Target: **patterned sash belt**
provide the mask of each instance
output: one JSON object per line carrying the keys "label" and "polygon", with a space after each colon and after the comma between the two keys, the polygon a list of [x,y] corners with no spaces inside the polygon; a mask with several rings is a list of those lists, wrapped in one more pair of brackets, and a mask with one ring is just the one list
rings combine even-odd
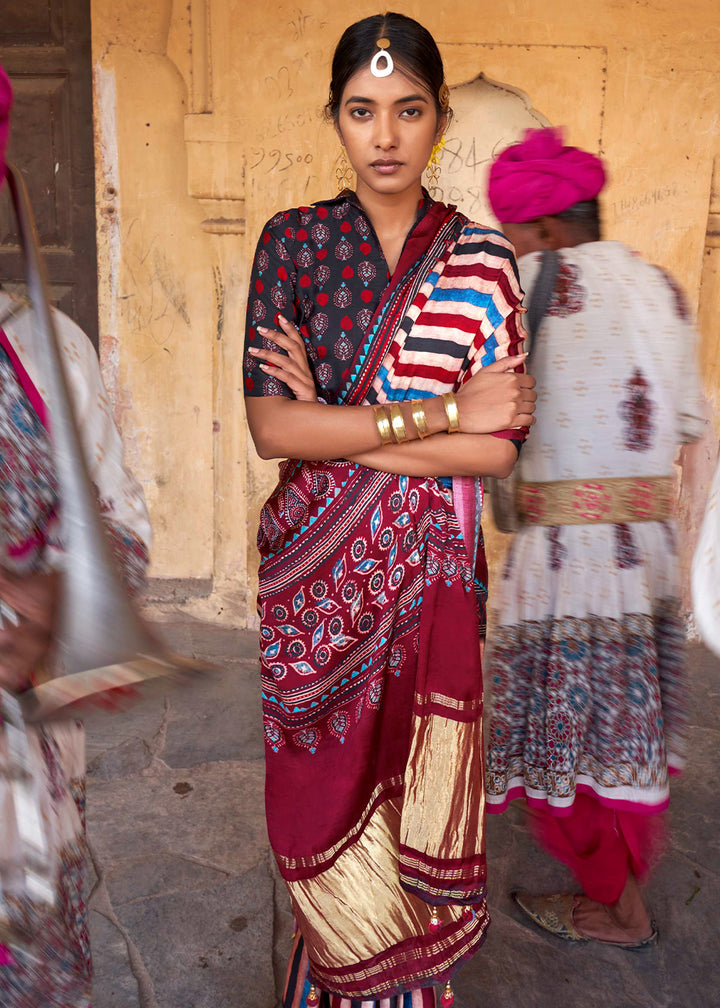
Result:
{"label": "patterned sash belt", "polygon": [[518,482],[516,502],[520,521],[526,524],[552,526],[597,523],[621,524],[648,521],[664,521],[673,516],[675,508],[675,480],[673,476],[654,477],[630,477],[590,480],[576,480],[545,482]]}

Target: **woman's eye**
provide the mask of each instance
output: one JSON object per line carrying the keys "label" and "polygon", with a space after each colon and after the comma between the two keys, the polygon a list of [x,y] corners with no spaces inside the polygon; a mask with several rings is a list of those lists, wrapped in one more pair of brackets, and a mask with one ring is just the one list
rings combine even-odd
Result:
{"label": "woman's eye", "polygon": [[415,108],[405,108],[401,114],[407,118],[415,118],[419,117],[422,113],[421,109]]}
{"label": "woman's eye", "polygon": [[352,109],[350,113],[353,118],[359,119],[368,117],[370,115],[370,111],[363,107],[357,107],[359,108]]}

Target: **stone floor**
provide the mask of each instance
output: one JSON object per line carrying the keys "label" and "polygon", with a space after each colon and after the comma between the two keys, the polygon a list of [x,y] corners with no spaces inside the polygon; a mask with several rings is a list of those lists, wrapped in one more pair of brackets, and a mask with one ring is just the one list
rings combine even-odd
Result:
{"label": "stone floor", "polygon": [[[204,623],[167,608],[163,618],[166,637],[177,650],[214,660],[222,670],[200,689],[181,689],[117,716],[94,715],[87,720],[89,775],[88,822],[95,881],[91,902],[91,926],[96,972],[94,1008],[275,1008],[290,936],[290,919],[285,895],[269,852],[263,812],[263,751],[258,690],[255,634]],[[662,935],[657,949],[639,954],[596,945],[572,947],[525,924],[506,893],[518,883],[545,892],[568,885],[564,870],[534,848],[518,808],[488,821],[489,892],[493,923],[483,950],[460,973],[455,984],[457,1008],[711,1008],[720,1005],[719,958],[720,796],[716,785],[720,734],[718,726],[720,663],[697,644],[690,647],[694,697],[689,770],[673,787],[670,849],[648,888],[648,898]]]}

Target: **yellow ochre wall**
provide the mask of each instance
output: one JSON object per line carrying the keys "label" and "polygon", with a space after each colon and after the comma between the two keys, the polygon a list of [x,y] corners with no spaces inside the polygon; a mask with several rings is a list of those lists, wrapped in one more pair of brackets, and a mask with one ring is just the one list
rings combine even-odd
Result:
{"label": "yellow ochre wall", "polygon": [[[262,223],[276,210],[333,194],[337,142],[319,112],[327,96],[331,52],[346,24],[377,11],[375,4],[236,0],[92,0],[100,297],[101,359],[132,465],[146,489],[155,530],[152,574],[159,579],[193,579],[202,588],[190,604],[198,614],[253,625],[256,576],[255,531],[260,504],[274,483],[276,466],[258,461],[245,430],[242,394],[242,344],[246,289],[252,254]],[[702,324],[702,360],[715,428],[683,479],[685,524],[695,525],[720,428],[720,190],[718,115],[720,107],[720,16],[716,0],[560,0],[432,1],[396,5],[425,24],[439,41],[451,87],[484,74],[527,110],[530,120],[565,124],[567,140],[603,153],[612,177],[603,199],[607,237],[625,241],[679,277]],[[482,185],[486,165],[466,160]]]}

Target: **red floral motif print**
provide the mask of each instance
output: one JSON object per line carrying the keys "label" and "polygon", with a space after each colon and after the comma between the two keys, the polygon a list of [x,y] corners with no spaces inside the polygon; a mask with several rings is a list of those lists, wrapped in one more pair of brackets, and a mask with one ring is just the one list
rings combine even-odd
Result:
{"label": "red floral motif print", "polygon": [[304,269],[308,269],[315,261],[315,255],[307,246],[303,246],[297,254],[297,264]]}
{"label": "red floral motif print", "polygon": [[347,261],[353,256],[353,248],[349,241],[343,238],[335,247],[335,257],[341,261]]}
{"label": "red floral motif print", "polygon": [[587,482],[573,491],[572,505],[582,518],[592,521],[598,521],[609,514],[612,506],[612,499],[609,492],[599,483]]}
{"label": "red floral motif print", "polygon": [[343,283],[335,292],[333,299],[334,305],[339,308],[346,308],[352,303],[352,294],[348,287]]}
{"label": "red floral motif print", "polygon": [[585,301],[586,291],[579,281],[580,271],[576,265],[561,261],[556,280],[553,295],[546,314],[556,317],[565,317],[583,310]]}
{"label": "red floral motif print", "polygon": [[639,564],[640,560],[631,527],[626,524],[618,524],[614,526],[615,544],[615,557],[618,568],[623,569],[628,569]]}
{"label": "red floral motif print", "polygon": [[328,318],[326,314],[322,313],[317,313],[312,317],[311,326],[312,332],[316,335],[322,335],[328,330]]}
{"label": "red floral motif print", "polygon": [[363,281],[367,283],[368,282],[375,278],[377,272],[375,266],[368,261],[362,261],[358,267],[358,274]]}
{"label": "red floral motif print", "polygon": [[350,359],[353,353],[353,346],[347,336],[343,335],[336,342],[334,350],[335,356],[340,360],[346,360]]}
{"label": "red floral motif print", "polygon": [[326,225],[317,223],[311,229],[311,238],[318,246],[326,244],[330,236],[330,231]]}
{"label": "red floral motif print", "polygon": [[646,451],[651,447],[653,434],[655,427],[653,420],[655,405],[649,395],[650,385],[640,369],[636,368],[626,384],[626,398],[619,403],[619,412],[624,424],[623,436],[626,447],[632,451]]}
{"label": "red floral motif print", "polygon": [[557,571],[561,569],[568,550],[563,544],[560,537],[561,529],[554,526],[547,527],[547,532],[549,547],[550,570]]}

